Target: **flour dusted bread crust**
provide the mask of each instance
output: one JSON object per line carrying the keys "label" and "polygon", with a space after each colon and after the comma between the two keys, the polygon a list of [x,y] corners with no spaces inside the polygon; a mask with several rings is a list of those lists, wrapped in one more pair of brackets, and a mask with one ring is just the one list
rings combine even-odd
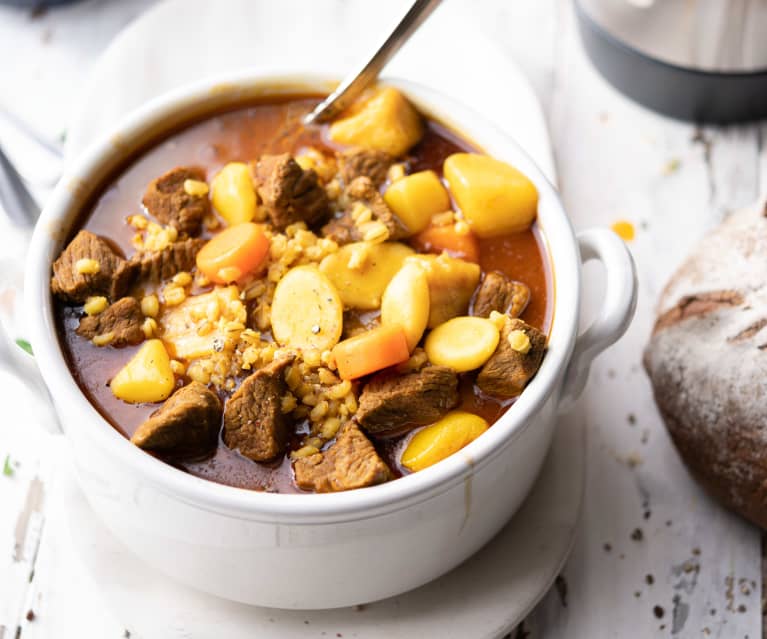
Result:
{"label": "flour dusted bread crust", "polygon": [[644,364],[652,383],[656,402],[679,452],[692,473],[710,493],[726,505],[762,527],[767,529],[767,220],[765,208],[761,206],[735,213],[703,240],[672,278],[661,297],[658,318],[644,356]]}

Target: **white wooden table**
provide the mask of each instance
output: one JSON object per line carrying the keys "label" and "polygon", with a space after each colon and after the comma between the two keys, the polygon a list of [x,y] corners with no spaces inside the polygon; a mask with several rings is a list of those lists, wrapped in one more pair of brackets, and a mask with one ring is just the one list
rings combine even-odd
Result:
{"label": "white wooden table", "polygon": [[[583,516],[573,554],[554,588],[512,637],[762,637],[761,535],[758,530],[720,509],[699,491],[684,471],[654,408],[649,385],[641,367],[642,350],[652,323],[654,303],[667,276],[698,238],[732,210],[755,200],[767,188],[767,152],[763,149],[767,125],[701,129],[651,114],[617,94],[596,75],[582,51],[568,0],[485,0],[475,3],[473,14],[483,30],[513,54],[534,83],[549,119],[564,201],[577,228],[610,223],[628,219],[638,231],[631,247],[638,264],[641,289],[637,317],[627,336],[595,364],[585,400],[588,422],[588,475]],[[35,571],[36,594],[30,602],[16,602],[4,584],[17,565],[14,561],[16,528],[37,476],[44,481],[59,451],[36,427],[31,397],[8,376],[0,376],[3,419],[0,428],[0,616],[0,624],[22,619],[24,639],[72,636],[107,638],[127,637],[126,629],[99,606],[97,585],[89,582],[74,558],[57,558],[56,570],[66,570],[72,587],[52,593],[51,556],[57,552],[55,536],[46,536]],[[71,7],[38,14],[0,7],[0,105],[17,113],[54,141],[65,131],[90,65],[117,32],[155,0],[86,0]],[[22,161],[22,167],[43,197],[56,170],[42,154],[30,154],[17,134],[0,117],[0,139]],[[21,257],[20,234],[7,231],[0,237],[0,258]],[[588,300],[600,297],[601,273],[587,269]],[[11,461],[7,475],[1,472],[7,455]]]}

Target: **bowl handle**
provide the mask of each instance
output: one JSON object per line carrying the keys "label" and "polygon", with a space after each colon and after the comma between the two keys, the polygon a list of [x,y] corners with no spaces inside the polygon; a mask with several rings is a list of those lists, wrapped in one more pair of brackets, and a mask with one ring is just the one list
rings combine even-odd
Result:
{"label": "bowl handle", "polygon": [[625,333],[633,318],[636,307],[638,286],[634,261],[624,242],[613,231],[606,229],[590,229],[577,234],[582,263],[595,259],[603,263],[606,273],[606,287],[603,304],[598,316],[591,325],[577,338],[571,359],[565,375],[559,407],[560,411],[567,410],[577,399],[586,385],[591,364],[595,357],[615,342]]}
{"label": "bowl handle", "polygon": [[1,260],[0,265],[0,336],[0,369],[18,379],[40,399],[39,405],[44,411],[43,419],[36,421],[47,431],[55,434],[63,432],[49,393],[40,373],[37,364],[23,333],[22,300],[23,293],[22,278],[18,264],[11,260]]}

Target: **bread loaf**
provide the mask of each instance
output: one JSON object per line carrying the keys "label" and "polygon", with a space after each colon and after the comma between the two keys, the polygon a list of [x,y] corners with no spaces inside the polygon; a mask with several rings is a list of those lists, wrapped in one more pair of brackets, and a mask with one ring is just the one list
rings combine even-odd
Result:
{"label": "bread loaf", "polygon": [[644,356],[644,364],[652,384],[657,405],[673,440],[687,466],[708,492],[726,505],[762,527],[767,527],[767,210],[762,206],[735,213],[703,240],[670,280],[660,300],[658,317]]}

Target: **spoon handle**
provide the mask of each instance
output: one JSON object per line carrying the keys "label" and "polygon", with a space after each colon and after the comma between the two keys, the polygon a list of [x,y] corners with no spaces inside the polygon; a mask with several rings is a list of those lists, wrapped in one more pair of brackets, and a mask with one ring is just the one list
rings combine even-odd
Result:
{"label": "spoon handle", "polygon": [[6,108],[4,104],[0,103],[0,119],[5,121],[31,141],[51,155],[55,158],[61,160],[63,157],[63,150],[61,145],[51,140],[37,130],[25,120],[12,111]]}
{"label": "spoon handle", "polygon": [[412,6],[385,41],[370,59],[365,62],[356,70],[344,79],[336,89],[310,113],[304,119],[305,125],[325,122],[335,117],[343,111],[358,97],[361,92],[375,80],[389,60],[401,47],[439,5],[442,0],[415,0]]}
{"label": "spoon handle", "polygon": [[32,228],[40,215],[40,208],[28,189],[18,171],[6,155],[0,145],[0,208],[4,209],[9,218],[18,226]]}

